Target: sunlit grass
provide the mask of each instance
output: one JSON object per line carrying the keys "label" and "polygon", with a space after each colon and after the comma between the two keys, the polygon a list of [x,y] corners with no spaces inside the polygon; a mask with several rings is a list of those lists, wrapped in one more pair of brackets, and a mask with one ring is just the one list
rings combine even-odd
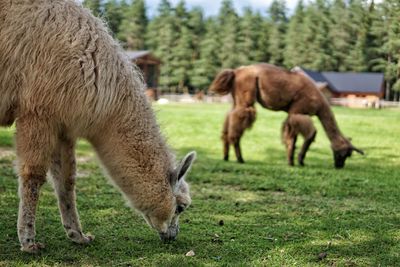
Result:
{"label": "sunlit grass", "polygon": [[[37,239],[48,246],[40,255],[27,255],[20,252],[16,231],[17,211],[18,207],[17,182],[13,169],[14,155],[9,152],[0,157],[0,266],[30,264],[40,266],[48,265],[123,266],[213,266],[217,265],[262,266],[303,266],[307,265],[366,266],[396,266],[400,260],[400,141],[400,110],[354,110],[343,108],[333,109],[343,134],[352,138],[353,144],[365,150],[366,156],[355,155],[347,161],[346,169],[335,171],[329,143],[318,121],[314,119],[318,129],[316,142],[311,147],[306,159],[306,167],[289,167],[286,162],[284,149],[280,139],[280,128],[286,113],[267,111],[258,107],[257,121],[252,129],[245,133],[241,144],[246,165],[237,164],[232,150],[230,163],[222,161],[221,129],[225,114],[229,109],[229,105],[213,104],[190,104],[154,105],[163,132],[180,159],[191,150],[198,151],[198,158],[188,179],[191,185],[193,204],[181,217],[181,233],[176,243],[162,244],[140,216],[130,210],[119,193],[110,185],[96,162],[94,153],[88,143],[81,141],[77,149],[78,161],[78,205],[84,230],[96,236],[95,242],[86,247],[73,244],[65,237],[59,217],[55,198],[50,185],[43,186],[37,219]],[[0,150],[9,151],[13,142],[13,129],[0,129]],[[184,256],[191,249],[197,254],[193,257]]]}

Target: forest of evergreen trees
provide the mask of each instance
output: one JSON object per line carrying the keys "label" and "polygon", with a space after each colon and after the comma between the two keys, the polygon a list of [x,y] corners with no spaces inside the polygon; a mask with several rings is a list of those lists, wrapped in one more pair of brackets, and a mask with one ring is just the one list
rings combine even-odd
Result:
{"label": "forest of evergreen trees", "polygon": [[384,0],[378,4],[371,0],[312,0],[305,2],[300,0],[290,17],[284,0],[274,0],[268,9],[264,13],[256,12],[249,7],[238,13],[234,8],[231,0],[223,0],[217,16],[205,17],[202,8],[188,9],[182,0],[175,7],[167,0],[161,0],[154,17],[148,18],[145,0],[86,0],[82,3],[91,9],[95,15],[103,18],[116,38],[129,50],[150,50],[163,61],[161,70],[160,89],[177,92],[200,90],[206,90],[217,72],[223,68],[232,68],[257,62],[266,62],[289,68],[297,65],[314,70],[329,71],[383,72],[385,74],[387,99],[399,100],[400,90],[400,0]]}

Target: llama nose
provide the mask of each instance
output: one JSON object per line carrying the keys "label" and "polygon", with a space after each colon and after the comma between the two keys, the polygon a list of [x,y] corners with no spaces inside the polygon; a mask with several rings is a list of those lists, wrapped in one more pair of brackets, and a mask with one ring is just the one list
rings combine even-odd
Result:
{"label": "llama nose", "polygon": [[335,162],[335,167],[336,169],[340,169],[344,168],[345,162],[343,161],[339,161],[341,162]]}
{"label": "llama nose", "polygon": [[159,234],[161,241],[165,242],[165,243],[176,240],[176,238],[179,232],[179,226],[170,226],[167,231],[168,232],[164,232],[166,233],[160,232]]}

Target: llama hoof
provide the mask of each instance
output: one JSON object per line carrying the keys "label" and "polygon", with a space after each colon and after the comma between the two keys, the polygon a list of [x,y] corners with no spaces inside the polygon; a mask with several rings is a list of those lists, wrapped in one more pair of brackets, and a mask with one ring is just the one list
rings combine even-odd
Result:
{"label": "llama hoof", "polygon": [[294,162],[289,162],[288,165],[290,166],[294,166]]}
{"label": "llama hoof", "polygon": [[229,157],[224,157],[223,160],[225,161],[229,161]]}
{"label": "llama hoof", "polygon": [[74,242],[80,244],[87,244],[94,240],[95,237],[92,235],[88,234],[86,235],[79,231],[71,230],[69,230],[67,234],[68,237]]}
{"label": "llama hoof", "polygon": [[304,162],[299,162],[300,167],[301,166],[305,166]]}
{"label": "llama hoof", "polygon": [[22,244],[21,247],[21,251],[27,252],[30,253],[38,253],[40,250],[45,248],[44,244],[37,242],[38,243],[34,243]]}
{"label": "llama hoof", "polygon": [[238,159],[237,162],[241,164],[245,163],[246,162],[242,159]]}

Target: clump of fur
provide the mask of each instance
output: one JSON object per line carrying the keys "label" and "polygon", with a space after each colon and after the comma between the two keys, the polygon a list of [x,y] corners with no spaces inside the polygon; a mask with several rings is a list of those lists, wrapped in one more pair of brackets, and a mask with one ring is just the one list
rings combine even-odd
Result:
{"label": "clump of fur", "polygon": [[304,166],[304,161],[307,152],[312,142],[314,142],[317,132],[315,128],[311,118],[307,115],[297,114],[293,114],[288,116],[285,120],[282,125],[282,141],[285,145],[287,153],[288,164],[292,166],[294,165],[294,153],[296,148],[296,144],[297,138],[299,134],[304,138],[304,141],[301,150],[298,155],[298,163],[302,166]]}
{"label": "clump of fur", "polygon": [[16,122],[16,148],[18,160],[19,188],[20,200],[18,222],[18,234],[22,251],[35,252],[44,246],[35,241],[35,214],[40,188],[46,180],[46,173],[50,169],[64,227],[68,237],[79,244],[92,241],[94,237],[83,235],[75,203],[75,192],[76,168],[74,147],[78,138],[85,138],[93,145],[112,180],[133,207],[140,211],[151,226],[159,232],[162,239],[167,240],[174,239],[179,231],[178,222],[179,212],[187,208],[191,203],[188,186],[184,179],[195,157],[195,153],[188,154],[181,163],[175,165],[174,158],[161,134],[150,105],[146,99],[141,74],[129,61],[118,44],[113,40],[103,22],[72,0],[17,0],[0,2],[0,124],[6,126]]}

